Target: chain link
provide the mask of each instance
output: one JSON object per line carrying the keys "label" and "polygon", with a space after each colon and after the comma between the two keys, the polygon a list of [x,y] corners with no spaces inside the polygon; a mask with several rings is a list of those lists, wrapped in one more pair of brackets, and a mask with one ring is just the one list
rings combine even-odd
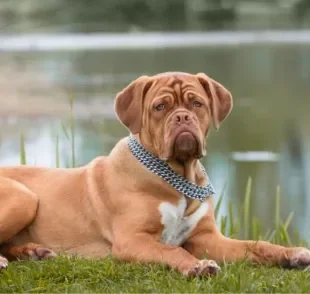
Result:
{"label": "chain link", "polygon": [[215,190],[210,182],[206,172],[204,168],[199,161],[200,166],[204,173],[207,179],[208,184],[202,187],[192,183],[182,176],[176,173],[165,161],[160,159],[149,152],[139,143],[135,137],[129,136],[128,144],[130,150],[135,157],[148,169],[152,172],[160,177],[171,185],[172,187],[185,196],[192,199],[198,199],[203,202],[207,197],[215,194]]}

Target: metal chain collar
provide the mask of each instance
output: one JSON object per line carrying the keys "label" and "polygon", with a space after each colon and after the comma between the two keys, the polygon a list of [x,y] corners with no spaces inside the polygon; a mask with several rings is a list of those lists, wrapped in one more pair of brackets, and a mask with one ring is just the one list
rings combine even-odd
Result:
{"label": "metal chain collar", "polygon": [[199,163],[207,179],[208,184],[202,187],[192,183],[182,176],[176,173],[165,161],[160,159],[149,152],[141,145],[135,137],[129,136],[128,144],[130,150],[135,157],[149,170],[160,177],[165,181],[169,183],[172,187],[185,196],[191,199],[199,199],[202,203],[207,197],[215,194],[215,190],[210,182],[208,177],[204,168],[200,162]]}

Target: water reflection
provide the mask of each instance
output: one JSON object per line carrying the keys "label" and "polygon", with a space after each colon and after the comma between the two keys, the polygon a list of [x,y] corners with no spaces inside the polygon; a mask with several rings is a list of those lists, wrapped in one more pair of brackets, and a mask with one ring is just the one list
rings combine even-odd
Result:
{"label": "water reflection", "polygon": [[[205,47],[157,50],[56,52],[13,54],[5,54],[6,60],[13,60],[20,71],[24,68],[44,76],[63,95],[55,99],[50,92],[42,95],[50,105],[54,104],[59,106],[46,108],[43,117],[25,115],[30,113],[35,106],[27,102],[27,113],[24,113],[23,101],[28,101],[20,94],[19,108],[11,109],[11,118],[6,117],[1,123],[0,160],[1,165],[19,164],[19,135],[25,133],[28,164],[55,166],[55,145],[57,133],[60,137],[59,151],[61,155],[61,166],[71,166],[71,144],[62,131],[61,123],[69,112],[65,96],[72,95],[76,98],[76,156],[78,165],[87,163],[96,156],[108,154],[117,140],[128,133],[116,119],[113,110],[113,98],[117,92],[138,75],[177,70],[192,72],[206,72],[219,81],[232,91],[234,98],[234,108],[231,115],[218,132],[213,131],[209,139],[208,148],[208,155],[204,163],[219,195],[226,183],[227,185],[224,197],[226,204],[229,198],[233,201],[235,208],[239,207],[244,196],[246,183],[249,176],[253,177],[253,200],[251,204],[252,213],[262,220],[266,229],[273,226],[276,189],[277,185],[281,185],[282,197],[282,216],[286,217],[291,210],[295,210],[294,225],[298,227],[303,236],[310,240],[306,224],[309,219],[310,180],[310,138],[308,130],[310,117],[307,112],[310,107],[309,93],[310,67],[310,46],[259,46],[204,48]],[[248,151],[254,152],[250,161],[245,158]],[[227,213],[227,205],[221,207],[221,213]],[[35,91],[35,83],[25,85]],[[58,105],[66,105],[63,109]]]}

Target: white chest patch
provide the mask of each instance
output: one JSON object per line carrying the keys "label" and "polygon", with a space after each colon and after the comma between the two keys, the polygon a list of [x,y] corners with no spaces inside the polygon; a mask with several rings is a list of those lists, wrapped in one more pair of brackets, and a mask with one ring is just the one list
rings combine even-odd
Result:
{"label": "white chest patch", "polygon": [[176,206],[168,202],[164,202],[160,204],[159,209],[161,216],[161,222],[164,226],[160,242],[169,245],[173,245],[177,246],[182,244],[189,235],[191,231],[195,228],[197,224],[201,219],[201,218],[207,214],[208,208],[208,202],[203,202],[200,206],[195,212],[188,216],[183,216],[186,208],[186,200],[184,196],[180,201],[178,206]]}

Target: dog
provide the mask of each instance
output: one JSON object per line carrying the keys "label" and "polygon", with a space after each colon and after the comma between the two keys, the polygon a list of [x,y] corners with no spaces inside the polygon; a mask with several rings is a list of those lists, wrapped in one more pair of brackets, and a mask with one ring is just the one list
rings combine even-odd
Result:
{"label": "dog", "polygon": [[55,257],[58,253],[73,254],[88,258],[103,258],[111,254],[115,259],[133,262],[147,262],[163,264],[187,276],[202,276],[215,275],[220,269],[218,263],[242,260],[246,258],[251,262],[267,265],[300,268],[310,265],[310,250],[300,247],[284,247],[263,241],[237,240],[224,237],[216,227],[212,197],[213,189],[199,161],[206,153],[207,136],[212,124],[217,130],[232,110],[232,95],[226,88],[205,74],[193,74],[178,72],[168,72],[150,76],[141,76],[116,95],[115,111],[122,124],[129,129],[131,135],[120,140],[107,157],[98,157],[85,166],[70,169],[21,166],[0,168],[0,268],[6,268],[9,260],[24,259],[34,260]]}

